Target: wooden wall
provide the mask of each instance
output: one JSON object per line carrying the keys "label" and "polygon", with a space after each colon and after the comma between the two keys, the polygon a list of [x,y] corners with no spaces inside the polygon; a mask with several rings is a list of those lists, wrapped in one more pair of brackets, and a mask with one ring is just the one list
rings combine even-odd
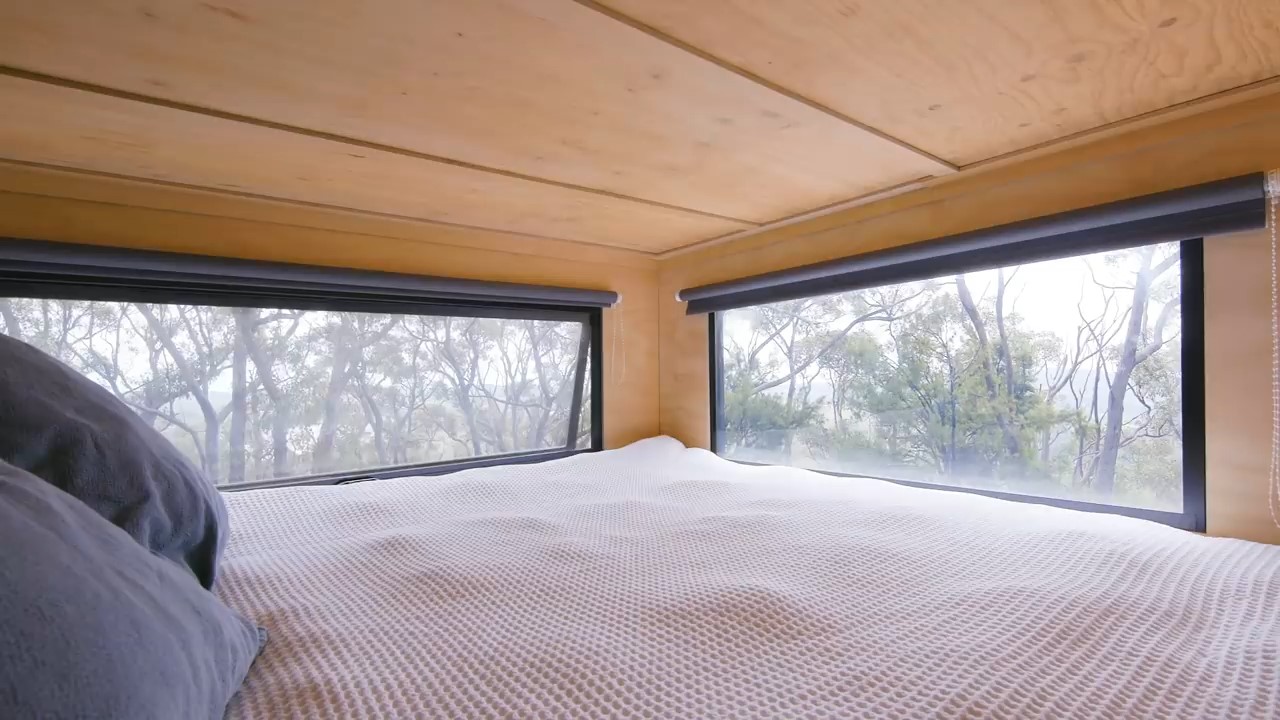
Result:
{"label": "wooden wall", "polygon": [[1262,231],[1214,238],[1205,242],[1205,370],[1208,533],[1216,535],[1233,536],[1280,544],[1280,529],[1272,522],[1267,500],[1271,434],[1271,318],[1269,306],[1271,287],[1270,233]]}
{"label": "wooden wall", "polygon": [[[1133,129],[1011,163],[1000,163],[917,191],[730,242],[705,246],[658,260],[648,254],[587,244],[310,207],[0,162],[0,235],[300,262],[616,290],[624,296],[620,309],[606,312],[606,444],[612,448],[661,431],[694,446],[706,446],[709,432],[706,318],[686,316],[674,293],[684,287],[872,250],[1220,178],[1280,166],[1280,93],[1270,91],[1250,101]],[[1266,237],[1257,233],[1211,240],[1206,246],[1209,532],[1280,543],[1280,531],[1270,523],[1266,495],[1269,430],[1269,258]]]}
{"label": "wooden wall", "polygon": [[622,303],[605,313],[605,442],[610,448],[658,433],[658,399],[656,261],[641,253],[576,243],[416,222],[392,220],[144,184],[131,181],[0,164],[0,237],[18,237],[380,270],[612,290],[622,294]]}
{"label": "wooden wall", "polygon": [[[1109,136],[1096,141],[1007,165],[994,165],[986,171],[829,216],[723,244],[712,245],[664,259],[659,276],[661,431],[694,446],[706,447],[710,438],[706,317],[689,317],[674,295],[679,289],[908,243],[1280,166],[1280,94],[1272,92],[1251,101]],[[1280,529],[1272,525],[1267,508],[1270,413],[1269,255],[1265,236],[1257,234],[1206,241],[1206,347],[1209,463],[1209,533],[1280,543]]]}

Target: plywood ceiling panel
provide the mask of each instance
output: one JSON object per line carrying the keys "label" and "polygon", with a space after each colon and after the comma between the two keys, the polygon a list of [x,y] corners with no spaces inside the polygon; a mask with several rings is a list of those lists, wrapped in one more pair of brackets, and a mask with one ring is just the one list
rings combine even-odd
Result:
{"label": "plywood ceiling panel", "polygon": [[602,0],[603,4],[722,60],[962,166],[1280,74],[1280,2],[1273,0],[811,0]]}
{"label": "plywood ceiling panel", "polygon": [[944,165],[749,80],[571,0],[382,0],[354,3],[340,1],[252,0],[105,2],[98,0],[61,0],[55,3],[0,2],[0,64],[290,125],[759,223],[946,170]]}
{"label": "plywood ceiling panel", "polygon": [[5,101],[0,117],[0,158],[173,182],[431,220],[656,251],[746,227],[742,223],[338,143],[331,141],[19,78],[0,76],[0,95]]}

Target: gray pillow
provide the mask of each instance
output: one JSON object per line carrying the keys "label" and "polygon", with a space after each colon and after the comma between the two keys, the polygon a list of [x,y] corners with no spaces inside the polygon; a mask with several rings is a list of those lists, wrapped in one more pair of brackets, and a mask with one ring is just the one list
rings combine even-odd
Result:
{"label": "gray pillow", "polygon": [[0,718],[115,718],[171,720],[223,717],[228,702],[240,686],[265,637],[256,626],[225,606],[182,568],[148,551],[73,497],[19,469],[0,463],[0,614]]}
{"label": "gray pillow", "polygon": [[0,334],[0,459],[29,472],[71,494],[127,533],[144,546],[189,568],[207,589],[213,586],[218,560],[228,532],[225,505],[217,490],[171,443],[106,390],[46,354],[16,339]]}

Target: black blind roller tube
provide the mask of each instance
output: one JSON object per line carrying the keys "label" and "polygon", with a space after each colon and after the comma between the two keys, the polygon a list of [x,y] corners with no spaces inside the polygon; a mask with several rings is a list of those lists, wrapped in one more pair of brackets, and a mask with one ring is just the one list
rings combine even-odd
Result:
{"label": "black blind roller tube", "polygon": [[688,302],[688,314],[698,314],[1003,266],[1162,242],[1189,240],[1213,235],[1262,228],[1267,224],[1264,174],[1256,173],[907,245],[679,291],[677,299]]}
{"label": "black blind roller tube", "polygon": [[184,289],[216,294],[237,295],[260,293],[302,297],[488,304],[522,304],[592,308],[613,306],[619,299],[615,292],[428,276],[198,255],[14,239],[0,239],[0,281],[65,285],[86,284],[161,290]]}

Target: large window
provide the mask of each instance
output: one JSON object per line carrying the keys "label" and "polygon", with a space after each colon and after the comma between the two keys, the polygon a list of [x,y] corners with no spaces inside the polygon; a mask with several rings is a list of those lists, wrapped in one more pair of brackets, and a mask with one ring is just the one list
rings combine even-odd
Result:
{"label": "large window", "polygon": [[958,488],[1015,498],[1034,498],[1085,509],[1107,509],[1192,527],[1203,514],[1202,371],[1199,240],[1076,256],[725,311],[712,315],[716,449],[729,458]]}
{"label": "large window", "polygon": [[487,308],[458,311],[397,306],[368,312],[237,303],[237,307],[172,302],[0,296],[0,329],[47,352],[111,391],[163,434],[220,486],[321,477],[335,479],[422,471],[423,465],[494,456],[512,460],[599,446],[591,378],[593,331],[598,329],[599,310],[563,311]]}

